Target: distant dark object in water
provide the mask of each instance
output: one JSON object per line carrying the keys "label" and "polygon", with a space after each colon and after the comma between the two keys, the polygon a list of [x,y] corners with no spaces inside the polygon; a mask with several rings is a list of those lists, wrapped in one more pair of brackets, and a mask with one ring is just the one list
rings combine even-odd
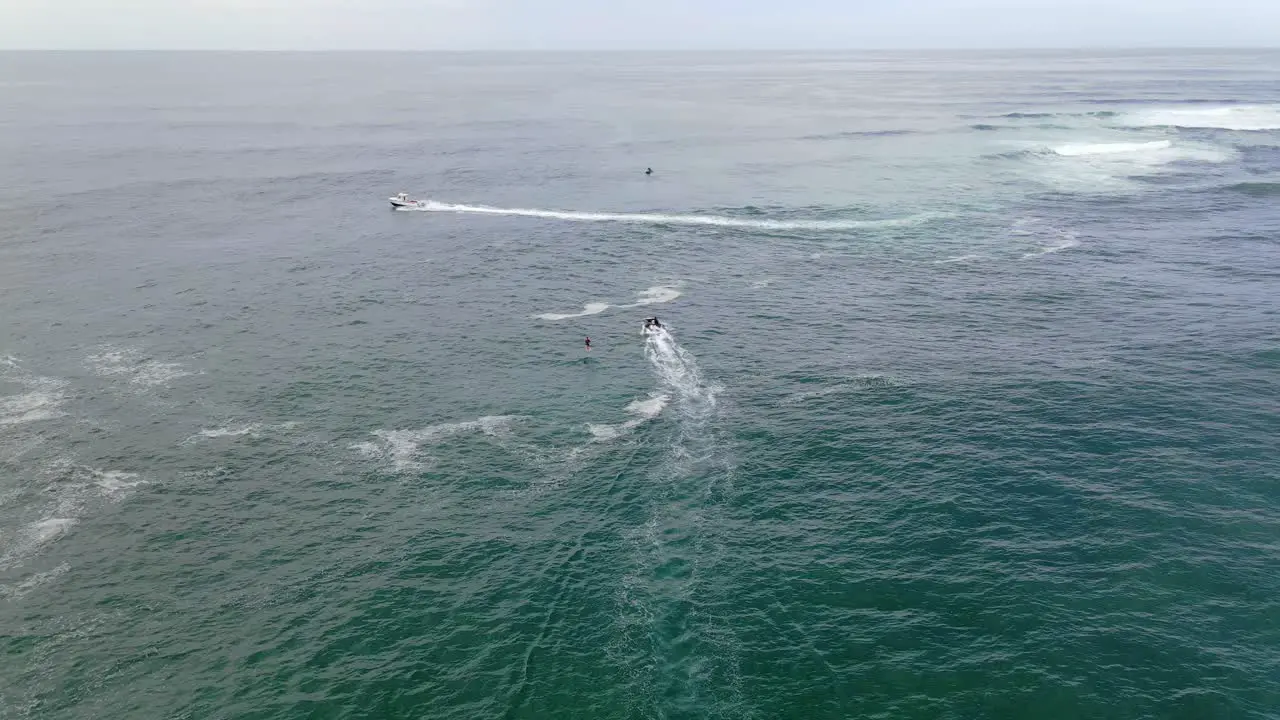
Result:
{"label": "distant dark object in water", "polygon": [[646,176],[650,176],[654,173],[653,172],[652,168],[647,168],[645,172]]}

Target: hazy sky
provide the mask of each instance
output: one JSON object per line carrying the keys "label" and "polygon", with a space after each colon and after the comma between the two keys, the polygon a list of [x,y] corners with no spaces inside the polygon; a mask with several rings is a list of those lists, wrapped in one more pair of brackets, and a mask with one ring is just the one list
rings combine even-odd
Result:
{"label": "hazy sky", "polygon": [[0,0],[0,48],[348,49],[622,49],[1022,47],[1280,46],[1280,0]]}

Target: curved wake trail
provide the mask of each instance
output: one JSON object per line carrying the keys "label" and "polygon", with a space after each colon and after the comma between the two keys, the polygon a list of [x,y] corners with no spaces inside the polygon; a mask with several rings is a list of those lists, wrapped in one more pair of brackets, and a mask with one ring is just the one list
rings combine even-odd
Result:
{"label": "curved wake trail", "polygon": [[923,214],[900,218],[873,220],[769,220],[710,215],[650,213],[620,213],[565,211],[545,209],[510,208],[444,203],[429,200],[416,210],[424,212],[446,212],[549,219],[576,222],[609,222],[631,224],[699,226],[772,230],[795,230],[830,231],[911,225],[933,219],[933,214]]}
{"label": "curved wake trail", "polygon": [[706,717],[749,717],[740,685],[739,644],[729,621],[718,613],[733,593],[728,579],[721,497],[734,469],[715,424],[719,388],[705,380],[694,356],[665,329],[645,336],[645,356],[678,417],[679,428],[651,479],[653,499],[648,521],[630,532],[636,564],[622,582],[619,628],[628,663],[639,662],[644,685],[645,714],[663,717],[697,714]]}
{"label": "curved wake trail", "polygon": [[645,354],[659,379],[675,399],[686,419],[704,420],[714,411],[718,388],[705,384],[695,358],[681,346],[665,328],[646,334]]}

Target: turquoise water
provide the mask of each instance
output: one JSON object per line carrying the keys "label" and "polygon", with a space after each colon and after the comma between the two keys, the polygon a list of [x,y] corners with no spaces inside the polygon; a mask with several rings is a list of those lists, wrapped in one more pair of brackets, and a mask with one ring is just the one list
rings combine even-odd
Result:
{"label": "turquoise water", "polygon": [[[1280,53],[629,55],[0,54],[0,718],[1280,718],[1280,464],[1276,452],[1280,390]],[[385,198],[402,189],[429,200],[421,211],[390,211]],[[669,329],[645,337],[639,320],[654,313]]]}

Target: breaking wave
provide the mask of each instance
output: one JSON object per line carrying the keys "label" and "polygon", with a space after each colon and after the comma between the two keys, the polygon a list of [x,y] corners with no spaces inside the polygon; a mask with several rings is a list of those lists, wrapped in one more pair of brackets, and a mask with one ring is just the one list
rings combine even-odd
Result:
{"label": "breaking wave", "polygon": [[1035,171],[1041,180],[1064,189],[1091,192],[1104,192],[1125,187],[1140,188],[1127,182],[1133,178],[1146,177],[1178,172],[1189,163],[1219,164],[1228,162],[1238,155],[1235,150],[1207,144],[1160,139],[1139,142],[1127,141],[1098,141],[1043,143],[1028,144],[1018,151],[996,156],[1008,160],[1019,160]]}
{"label": "breaking wave", "polygon": [[1061,145],[1051,148],[1055,154],[1067,157],[1081,157],[1101,155],[1109,155],[1143,153],[1170,149],[1173,145],[1169,140],[1156,141],[1137,143],[1071,143]]}
{"label": "breaking wave", "polygon": [[1120,124],[1135,127],[1173,127],[1254,131],[1280,130],[1280,105],[1237,105],[1233,106],[1185,108],[1158,108],[1123,114],[1118,119]]}

